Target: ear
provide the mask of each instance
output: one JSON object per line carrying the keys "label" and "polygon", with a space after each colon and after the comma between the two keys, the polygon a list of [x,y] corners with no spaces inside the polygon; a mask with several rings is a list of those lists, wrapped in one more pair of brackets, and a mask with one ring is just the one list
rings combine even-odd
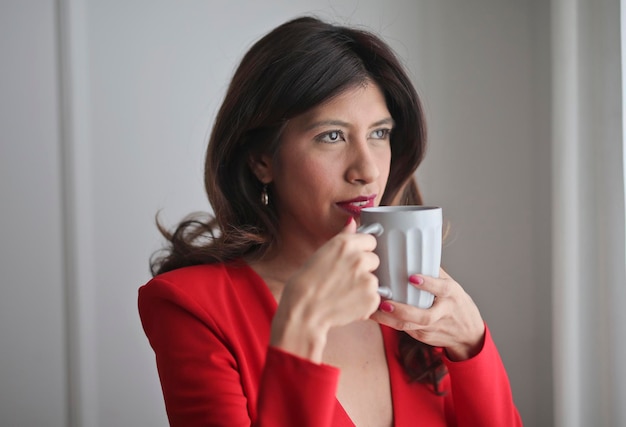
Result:
{"label": "ear", "polygon": [[250,168],[260,182],[264,184],[269,184],[273,179],[273,164],[271,156],[264,154],[259,154],[257,155],[250,155],[248,162]]}

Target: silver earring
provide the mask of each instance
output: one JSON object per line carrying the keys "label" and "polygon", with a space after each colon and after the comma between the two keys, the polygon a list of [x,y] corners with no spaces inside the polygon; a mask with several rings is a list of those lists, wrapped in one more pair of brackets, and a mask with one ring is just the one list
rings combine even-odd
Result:
{"label": "silver earring", "polygon": [[269,198],[266,184],[264,184],[261,193],[261,203],[265,206],[267,206],[269,203]]}

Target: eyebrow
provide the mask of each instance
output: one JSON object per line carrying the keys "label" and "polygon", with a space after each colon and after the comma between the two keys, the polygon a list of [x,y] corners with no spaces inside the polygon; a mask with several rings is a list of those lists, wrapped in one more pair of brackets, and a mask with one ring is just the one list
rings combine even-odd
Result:
{"label": "eyebrow", "polygon": [[[318,121],[313,123],[306,127],[306,131],[320,127],[325,126],[332,126],[349,127],[350,123],[339,120],[324,120]],[[390,117],[378,121],[370,125],[370,127],[375,127],[383,125],[389,125],[393,127],[395,124],[394,120]]]}

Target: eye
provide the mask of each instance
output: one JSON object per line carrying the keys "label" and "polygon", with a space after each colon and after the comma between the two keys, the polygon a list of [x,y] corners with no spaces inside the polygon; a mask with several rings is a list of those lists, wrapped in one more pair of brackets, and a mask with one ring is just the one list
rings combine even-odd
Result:
{"label": "eye", "polygon": [[336,130],[332,131],[326,132],[325,133],[318,135],[315,139],[320,142],[329,143],[333,143],[346,140],[345,139],[342,131]]}
{"label": "eye", "polygon": [[379,139],[383,140],[384,139],[388,139],[391,133],[391,129],[385,128],[380,128],[382,129],[377,129],[373,131],[370,135],[371,138],[375,139]]}

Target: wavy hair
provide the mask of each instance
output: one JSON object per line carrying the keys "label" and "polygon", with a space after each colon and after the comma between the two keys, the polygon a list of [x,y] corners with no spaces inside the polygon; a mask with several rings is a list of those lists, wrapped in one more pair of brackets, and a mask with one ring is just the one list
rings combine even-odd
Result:
{"label": "wavy hair", "polygon": [[[263,153],[274,156],[279,148],[282,134],[287,121],[329,100],[352,87],[372,81],[381,89],[395,125],[391,138],[391,172],[380,204],[421,204],[422,200],[413,175],[425,154],[426,132],[421,102],[405,70],[390,47],[376,35],[364,30],[331,24],[312,17],[301,17],[282,24],[257,41],[244,56],[235,72],[215,121],[207,148],[204,179],[206,192],[214,213],[213,217],[202,217],[197,214],[187,217],[171,233],[157,221],[157,226],[169,243],[166,247],[152,256],[150,266],[153,275],[190,265],[259,259],[277,242],[278,216],[274,206],[261,204],[262,185],[249,167],[250,157]],[[401,360],[410,378],[432,385],[436,393],[445,370],[441,359],[433,348],[402,334],[399,351]],[[271,199],[271,184],[267,189]]]}

